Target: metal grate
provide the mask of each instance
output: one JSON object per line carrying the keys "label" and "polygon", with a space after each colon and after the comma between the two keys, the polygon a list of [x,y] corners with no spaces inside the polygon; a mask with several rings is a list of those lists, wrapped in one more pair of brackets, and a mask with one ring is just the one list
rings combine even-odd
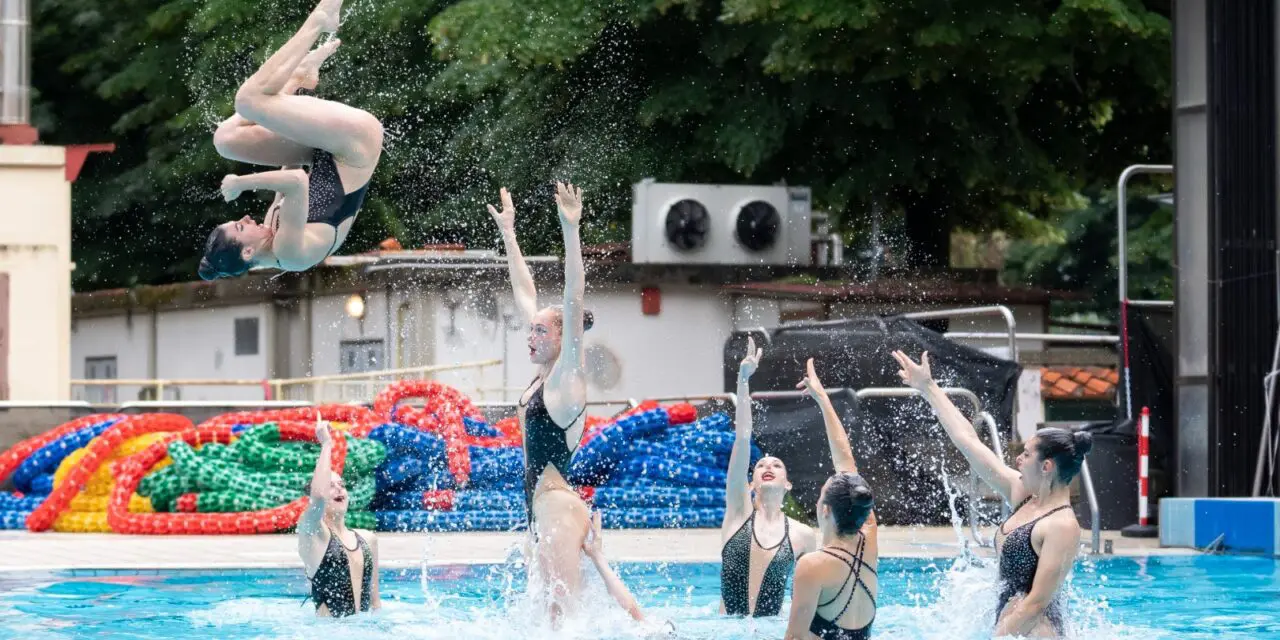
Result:
{"label": "metal grate", "polygon": [[1209,494],[1215,496],[1250,495],[1264,412],[1261,395],[1277,330],[1276,221],[1276,109],[1275,6],[1269,2],[1210,2],[1206,4],[1210,42],[1208,49],[1210,205],[1209,326],[1210,391],[1208,436]]}

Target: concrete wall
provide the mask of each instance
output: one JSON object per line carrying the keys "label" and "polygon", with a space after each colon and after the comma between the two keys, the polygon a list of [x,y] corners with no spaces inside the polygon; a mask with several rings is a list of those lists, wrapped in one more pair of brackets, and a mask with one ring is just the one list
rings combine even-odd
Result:
{"label": "concrete wall", "polygon": [[3,200],[0,228],[0,272],[7,273],[9,278],[8,355],[8,397],[14,401],[55,401],[68,399],[70,372],[70,280],[72,266],[70,252],[70,184],[64,179],[65,149],[53,146],[0,146],[0,196]]}

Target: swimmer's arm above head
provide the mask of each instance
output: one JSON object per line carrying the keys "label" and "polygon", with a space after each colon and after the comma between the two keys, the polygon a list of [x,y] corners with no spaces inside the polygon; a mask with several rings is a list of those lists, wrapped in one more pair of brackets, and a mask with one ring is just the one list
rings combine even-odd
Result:
{"label": "swimmer's arm above head", "polygon": [[307,541],[323,531],[322,523],[325,507],[330,492],[332,449],[332,437],[327,424],[318,423],[316,433],[317,441],[322,445],[310,485],[308,506],[301,515],[296,529],[301,540]]}
{"label": "swimmer's arm above head", "polygon": [[815,616],[821,590],[822,567],[820,557],[810,554],[797,559],[793,578],[792,599],[789,617],[784,640],[811,640],[815,637],[810,633],[809,628]]}
{"label": "swimmer's arm above head", "polygon": [[839,473],[859,473],[846,430],[842,424],[825,388],[816,374],[813,359],[809,358],[806,365],[806,377],[796,386],[805,393],[812,396],[821,408],[834,470]]}
{"label": "swimmer's arm above head", "polygon": [[524,323],[531,323],[537,310],[536,303],[537,294],[535,283],[518,244],[515,228],[515,210],[509,193],[505,187],[500,190],[501,212],[492,205],[486,205],[501,233],[508,260],[509,269],[515,304]]}
{"label": "swimmer's arm above head", "polygon": [[[584,352],[582,345],[584,337],[584,322],[585,272],[579,228],[582,212],[582,190],[569,183],[557,183],[556,202],[561,223],[565,248],[565,264],[561,356],[552,375],[569,375],[574,378],[581,377],[585,369]],[[582,408],[576,406],[574,413]]]}
{"label": "swimmer's arm above head", "polygon": [[895,351],[892,355],[901,367],[899,374],[904,383],[920,392],[932,407],[946,434],[982,479],[1011,503],[1016,502],[1013,495],[1015,488],[1020,486],[1019,474],[1007,465],[989,448],[980,439],[975,428],[934,380],[931,374],[927,352],[923,353],[921,362],[917,364],[901,351]]}
{"label": "swimmer's arm above head", "polygon": [[735,423],[735,438],[731,452],[726,481],[726,508],[723,526],[733,526],[752,510],[748,481],[753,424],[753,419],[749,383],[749,379],[756,369],[762,354],[762,349],[756,348],[753,338],[749,337],[746,355],[740,365],[737,384],[737,401]]}
{"label": "swimmer's arm above head", "polygon": [[609,593],[630,616],[637,621],[644,621],[644,616],[642,610],[631,592],[609,565],[607,558],[603,552],[601,532],[601,514],[597,511],[592,517],[590,530],[583,546],[584,551],[599,573]]}
{"label": "swimmer's arm above head", "polygon": [[1044,532],[1044,538],[1032,587],[1029,593],[1006,611],[996,628],[995,636],[1019,636],[1029,634],[1038,626],[1045,611],[1056,597],[1071,569],[1080,544],[1080,529],[1069,520],[1046,518],[1039,526]]}

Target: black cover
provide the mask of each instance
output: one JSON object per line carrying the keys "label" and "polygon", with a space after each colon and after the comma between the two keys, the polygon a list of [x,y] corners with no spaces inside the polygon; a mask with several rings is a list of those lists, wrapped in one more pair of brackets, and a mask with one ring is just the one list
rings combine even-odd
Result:
{"label": "black cover", "polygon": [[1174,373],[1173,346],[1175,342],[1173,311],[1172,307],[1128,307],[1128,321],[1131,400],[1133,404],[1133,422],[1126,420],[1124,381],[1122,376],[1119,394],[1120,415],[1114,433],[1137,436],[1136,424],[1144,406],[1150,409],[1150,476],[1152,484],[1151,500],[1166,495],[1174,483],[1166,475],[1174,467],[1173,460],[1176,450],[1176,428],[1174,412]]}
{"label": "black cover", "polygon": [[[804,373],[806,359],[814,357],[816,372],[828,389],[903,388],[891,350],[900,349],[918,360],[922,351],[929,351],[933,374],[942,385],[966,388],[974,392],[997,420],[1004,442],[1010,437],[1017,380],[1022,368],[1017,364],[953,342],[915,322],[901,317],[886,318],[870,317],[838,322],[789,326],[773,330],[766,340],[757,331],[754,335],[765,354],[752,380],[752,391],[793,391]],[[878,520],[886,524],[948,524],[951,513],[938,471],[945,466],[956,490],[968,491],[968,465],[948,440],[926,402],[917,398],[857,399],[851,393],[833,395],[833,402],[848,433],[860,468],[876,492]],[[812,517],[822,487],[832,470],[820,411],[811,400],[786,398],[756,401],[755,440],[765,454],[778,456],[787,466],[794,497]],[[732,335],[725,346],[725,390],[735,391],[738,365],[745,351],[747,332]],[[963,412],[971,416],[970,404],[957,400]],[[964,513],[964,499],[956,505]],[[985,428],[979,434],[987,441]]]}

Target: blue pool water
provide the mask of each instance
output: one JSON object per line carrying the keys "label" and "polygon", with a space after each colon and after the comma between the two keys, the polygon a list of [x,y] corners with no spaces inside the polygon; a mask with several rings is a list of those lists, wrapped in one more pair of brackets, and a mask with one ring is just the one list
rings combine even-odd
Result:
{"label": "blue pool water", "polygon": [[[383,610],[377,614],[343,621],[316,620],[311,603],[302,604],[307,584],[299,571],[86,571],[0,575],[0,635],[15,638],[484,638],[655,638],[654,631],[633,626],[597,583],[590,586],[590,614],[557,633],[539,627],[524,596],[522,569],[491,566],[432,566],[425,570],[387,570],[382,573]],[[1280,566],[1275,560],[1249,557],[1180,556],[1143,559],[1111,558],[1080,561],[1071,582],[1072,612],[1080,638],[1280,638]],[[881,563],[881,606],[875,625],[877,638],[957,639],[991,637],[994,569],[955,560],[885,559]],[[628,564],[619,569],[651,617],[673,622],[676,638],[729,640],[782,637],[786,618],[760,620],[732,619],[718,616],[718,564]]]}

